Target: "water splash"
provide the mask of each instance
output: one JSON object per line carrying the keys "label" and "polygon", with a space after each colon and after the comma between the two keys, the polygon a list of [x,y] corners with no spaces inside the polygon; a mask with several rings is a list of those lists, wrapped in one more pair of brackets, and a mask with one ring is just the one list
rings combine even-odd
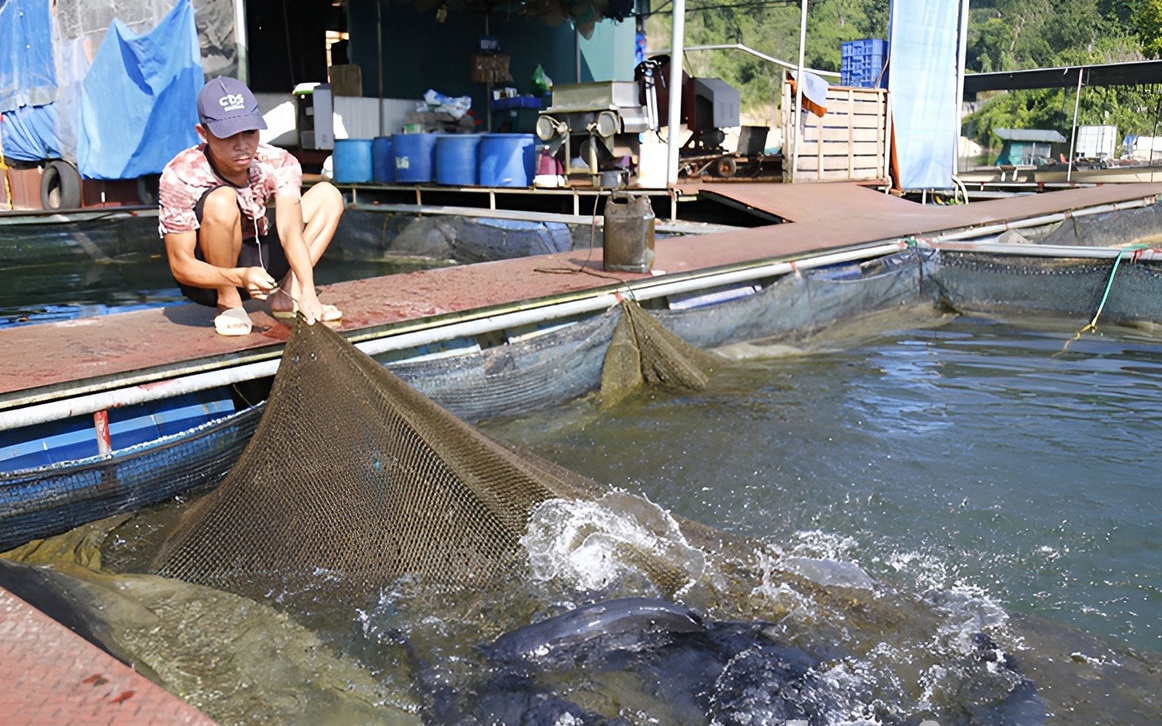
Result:
{"label": "water splash", "polygon": [[665,510],[646,499],[620,491],[615,491],[595,501],[548,500],[534,509],[521,545],[526,549],[534,577],[542,581],[559,580],[585,591],[604,591],[627,576],[645,574],[663,568],[678,593],[703,576],[708,562],[705,553],[687,542],[676,520]]}

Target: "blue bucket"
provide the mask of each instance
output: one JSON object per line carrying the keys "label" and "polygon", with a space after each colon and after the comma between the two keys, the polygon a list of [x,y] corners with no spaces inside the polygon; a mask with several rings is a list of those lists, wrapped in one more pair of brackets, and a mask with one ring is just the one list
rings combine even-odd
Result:
{"label": "blue bucket", "polygon": [[374,181],[381,183],[389,183],[395,181],[395,166],[392,139],[389,135],[374,138],[372,145],[373,176]]}
{"label": "blue bucket", "polygon": [[430,133],[418,134],[394,134],[392,139],[396,181],[410,183],[433,181],[434,176],[436,141],[438,135]]}
{"label": "blue bucket", "polygon": [[530,187],[535,174],[535,163],[536,159],[535,138],[532,134],[513,134],[498,133],[484,135],[480,142],[479,155],[479,181],[482,186],[503,187]]}
{"label": "blue bucket", "polygon": [[334,143],[333,158],[333,181],[340,183],[364,183],[372,181],[373,176],[372,163],[372,139],[336,139]]}
{"label": "blue bucket", "polygon": [[443,134],[438,137],[436,144],[436,179],[439,184],[466,186],[476,185],[478,181],[477,171],[478,167],[477,150],[482,136],[474,134]]}

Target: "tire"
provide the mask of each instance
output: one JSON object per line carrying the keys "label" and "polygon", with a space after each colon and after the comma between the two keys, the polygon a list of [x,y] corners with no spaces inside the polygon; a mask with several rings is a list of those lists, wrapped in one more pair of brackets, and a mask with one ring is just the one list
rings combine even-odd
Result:
{"label": "tire", "polygon": [[81,205],[81,177],[78,171],[71,163],[61,160],[53,160],[46,165],[42,173],[40,193],[42,208],[48,210],[79,209]]}
{"label": "tire", "polygon": [[737,169],[736,160],[732,157],[727,156],[719,159],[715,162],[715,174],[720,177],[725,178],[733,177]]}

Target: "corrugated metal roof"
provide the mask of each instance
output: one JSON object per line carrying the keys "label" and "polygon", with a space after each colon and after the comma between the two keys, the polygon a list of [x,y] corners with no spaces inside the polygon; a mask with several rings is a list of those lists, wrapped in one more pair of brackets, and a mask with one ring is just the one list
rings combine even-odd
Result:
{"label": "corrugated metal roof", "polygon": [[1003,141],[1020,141],[1059,143],[1067,141],[1061,133],[1051,130],[1025,129],[994,129],[994,133]]}
{"label": "corrugated metal roof", "polygon": [[1119,63],[1073,66],[973,74],[966,74],[964,78],[964,98],[972,101],[981,91],[1064,87],[1073,88],[1077,86],[1079,73],[1084,73],[1082,80],[1084,86],[1103,86],[1153,84],[1162,81],[1162,59]]}

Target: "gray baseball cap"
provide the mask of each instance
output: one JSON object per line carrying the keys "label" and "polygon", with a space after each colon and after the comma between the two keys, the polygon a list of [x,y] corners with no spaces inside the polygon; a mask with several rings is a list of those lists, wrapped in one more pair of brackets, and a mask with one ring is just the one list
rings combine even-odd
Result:
{"label": "gray baseball cap", "polygon": [[245,84],[238,80],[227,77],[217,77],[207,83],[200,92],[197,101],[197,110],[200,122],[205,127],[217,138],[226,138],[243,131],[267,129],[267,125],[259,109],[255,96]]}

